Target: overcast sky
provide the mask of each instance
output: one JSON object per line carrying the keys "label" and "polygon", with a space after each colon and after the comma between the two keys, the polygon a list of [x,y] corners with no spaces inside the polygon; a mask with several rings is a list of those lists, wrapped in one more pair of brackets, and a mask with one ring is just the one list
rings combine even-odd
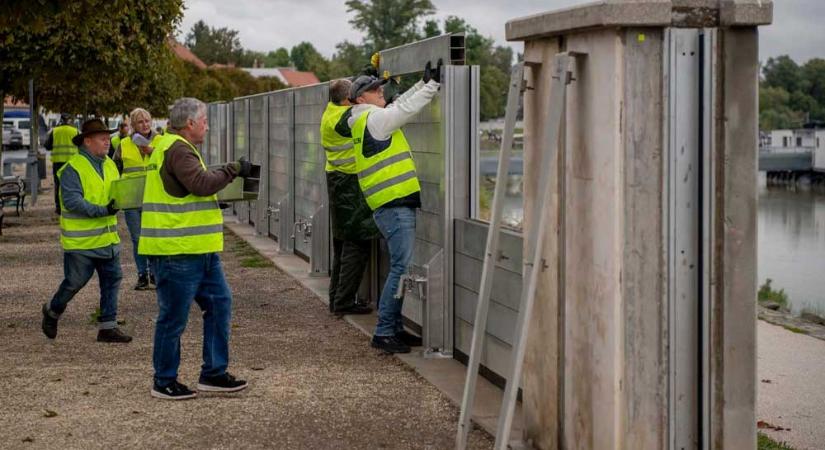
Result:
{"label": "overcast sky", "polygon": [[[242,45],[247,48],[264,52],[282,47],[290,48],[301,41],[310,41],[324,56],[331,57],[335,44],[346,39],[358,43],[364,37],[348,24],[349,15],[343,0],[185,0],[186,8],[178,36],[181,42],[194,23],[202,19],[212,27],[227,27],[238,30]],[[774,24],[761,29],[761,59],[788,53],[800,63],[814,57],[825,58],[825,0],[774,0]],[[506,44],[504,37],[504,24],[509,19],[583,3],[583,0],[432,0],[437,9],[436,17],[442,24],[444,16],[453,15],[461,17],[485,35],[491,36],[500,44]],[[515,43],[514,48],[521,50],[521,43]]]}

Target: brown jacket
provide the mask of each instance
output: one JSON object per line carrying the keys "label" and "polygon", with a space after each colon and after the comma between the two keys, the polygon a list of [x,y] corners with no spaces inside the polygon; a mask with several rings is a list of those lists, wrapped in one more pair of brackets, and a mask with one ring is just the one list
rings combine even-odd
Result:
{"label": "brown jacket", "polygon": [[215,194],[229,184],[237,175],[236,166],[230,163],[218,169],[204,170],[198,157],[187,144],[182,141],[176,141],[165,153],[164,160],[160,173],[166,192],[172,196],[181,198],[191,193],[197,196],[209,196]]}

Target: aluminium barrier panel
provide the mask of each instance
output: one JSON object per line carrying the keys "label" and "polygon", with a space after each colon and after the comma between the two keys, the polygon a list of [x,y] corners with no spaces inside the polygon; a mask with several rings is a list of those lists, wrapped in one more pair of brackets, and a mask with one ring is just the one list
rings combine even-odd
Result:
{"label": "aluminium barrier panel", "polygon": [[268,235],[278,242],[279,251],[283,253],[292,253],[294,249],[293,241],[290,237],[292,232],[294,217],[292,210],[294,191],[293,161],[294,149],[294,90],[283,90],[269,94],[268,106],[269,110],[268,121],[268,179],[267,186],[269,195],[267,212],[269,225],[268,230]]}
{"label": "aluminium barrier panel", "polygon": [[323,83],[294,89],[294,227],[293,232],[295,253],[308,259],[310,263],[310,275],[328,276],[330,263],[330,233],[325,170],[325,152],[320,141],[320,126],[322,114],[328,102],[328,83]]}
{"label": "aluminium barrier panel", "polygon": [[[249,160],[254,164],[259,165],[263,168],[268,167],[267,159],[268,155],[267,147],[268,137],[268,95],[256,95],[248,98],[249,128]],[[258,201],[249,201],[249,223],[254,225],[258,234],[264,234],[268,231],[267,216],[266,217],[268,203],[266,197],[268,193],[266,189],[260,189]],[[261,186],[266,186],[267,170],[261,170]]]}
{"label": "aluminium barrier panel", "polygon": [[[230,161],[234,161],[244,156],[249,160],[249,127],[248,100],[244,98],[240,99],[235,99],[232,103],[233,119],[232,123],[233,137],[232,153],[230,156]],[[241,223],[248,223],[249,219],[249,209],[248,202],[233,202],[233,208],[236,216]]]}

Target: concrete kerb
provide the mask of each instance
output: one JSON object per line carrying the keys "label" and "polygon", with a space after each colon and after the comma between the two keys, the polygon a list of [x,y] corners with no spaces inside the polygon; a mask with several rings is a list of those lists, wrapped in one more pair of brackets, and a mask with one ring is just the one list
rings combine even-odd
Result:
{"label": "concrete kerb", "polygon": [[[240,223],[233,217],[225,217],[225,226],[264,256],[273,262],[275,266],[295,279],[314,294],[324,305],[328,305],[328,288],[329,278],[309,276],[309,264],[297,256],[280,254],[277,247],[277,243],[270,238],[258,235],[252,226]],[[460,406],[463,394],[466,367],[454,359],[425,359],[420,351],[414,351],[408,354],[394,356],[413,369],[426,380],[447,396],[456,406]],[[495,435],[503,391],[485,379],[480,378],[478,382],[474,408],[471,420],[491,435]],[[356,316],[343,316],[346,321],[367,336],[371,336],[377,319],[376,314]],[[520,436],[523,428],[523,420],[520,403],[518,404],[513,427],[512,436]]]}

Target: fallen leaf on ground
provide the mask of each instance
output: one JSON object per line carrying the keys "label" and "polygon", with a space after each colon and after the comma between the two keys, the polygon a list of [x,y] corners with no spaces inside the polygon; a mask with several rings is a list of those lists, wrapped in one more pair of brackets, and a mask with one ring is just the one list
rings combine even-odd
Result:
{"label": "fallen leaf on ground", "polygon": [[44,411],[43,417],[48,418],[50,418],[58,416],[58,413],[54,411],[48,409]]}
{"label": "fallen leaf on ground", "polygon": [[765,421],[761,420],[757,422],[757,428],[760,429],[769,429],[777,431],[790,431],[790,429],[784,427],[771,424]]}

